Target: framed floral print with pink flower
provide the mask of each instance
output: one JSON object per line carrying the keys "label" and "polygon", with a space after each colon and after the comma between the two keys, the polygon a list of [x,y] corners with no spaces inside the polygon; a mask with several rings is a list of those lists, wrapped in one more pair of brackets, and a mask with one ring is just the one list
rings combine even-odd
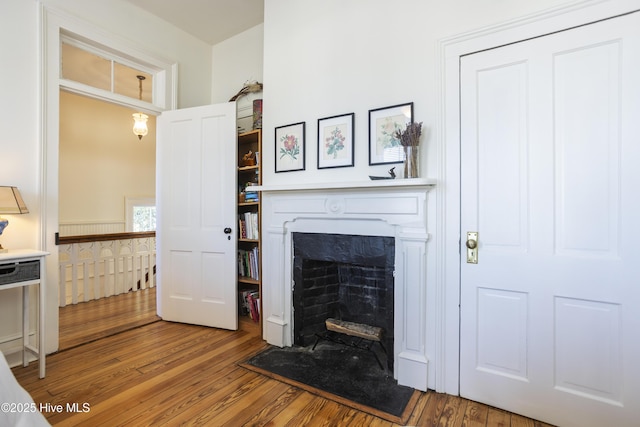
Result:
{"label": "framed floral print with pink flower", "polygon": [[401,163],[404,158],[403,148],[399,139],[395,135],[398,130],[404,131],[407,123],[413,122],[413,102],[409,103],[369,110],[369,165],[395,163]]}
{"label": "framed floral print with pink flower", "polygon": [[318,119],[318,169],[328,168],[349,167],[354,165],[354,113],[345,114]]}
{"label": "framed floral print with pink flower", "polygon": [[298,171],[305,169],[305,122],[301,122],[275,128],[275,173],[281,172]]}

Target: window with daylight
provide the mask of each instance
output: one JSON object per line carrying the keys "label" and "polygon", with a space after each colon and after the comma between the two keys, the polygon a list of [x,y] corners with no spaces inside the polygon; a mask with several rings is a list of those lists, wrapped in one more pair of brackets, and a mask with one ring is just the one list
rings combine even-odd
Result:
{"label": "window with daylight", "polygon": [[126,223],[126,230],[129,232],[135,232],[156,231],[156,213],[155,198],[126,198],[126,210],[127,214]]}
{"label": "window with daylight", "polygon": [[151,231],[155,231],[156,227],[156,206],[135,206],[133,212],[133,232]]}

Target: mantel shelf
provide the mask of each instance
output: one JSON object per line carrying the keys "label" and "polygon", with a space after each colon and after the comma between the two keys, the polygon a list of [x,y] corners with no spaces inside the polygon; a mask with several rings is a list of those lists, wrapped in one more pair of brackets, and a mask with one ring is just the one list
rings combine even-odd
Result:
{"label": "mantel shelf", "polygon": [[393,187],[432,187],[436,185],[436,179],[428,178],[414,178],[410,179],[385,179],[365,181],[345,182],[313,183],[299,183],[280,185],[269,185],[253,186],[252,191],[270,192],[293,191],[307,191],[320,190],[343,189],[369,189]]}

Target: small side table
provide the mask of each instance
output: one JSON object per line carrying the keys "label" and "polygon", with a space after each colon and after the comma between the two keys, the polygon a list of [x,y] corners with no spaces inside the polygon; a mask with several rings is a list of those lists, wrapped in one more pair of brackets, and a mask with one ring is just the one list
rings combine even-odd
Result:
{"label": "small side table", "polygon": [[[39,378],[45,378],[45,341],[46,269],[45,257],[50,253],[36,250],[24,249],[20,250],[10,250],[4,253],[0,253],[0,290],[22,287],[22,299],[23,311],[22,324],[23,346],[22,355],[24,367],[28,366],[28,352],[36,355],[39,360]],[[38,286],[38,306],[38,346],[34,347],[29,342],[30,300],[28,287],[32,285]]]}

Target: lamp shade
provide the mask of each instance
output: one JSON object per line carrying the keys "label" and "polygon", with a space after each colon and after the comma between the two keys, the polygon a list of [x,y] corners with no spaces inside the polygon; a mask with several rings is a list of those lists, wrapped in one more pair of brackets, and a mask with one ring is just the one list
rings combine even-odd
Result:
{"label": "lamp shade", "polygon": [[140,139],[148,133],[147,123],[148,115],[141,113],[134,113],[133,116],[134,121],[133,132]]}
{"label": "lamp shade", "polygon": [[0,214],[24,214],[29,213],[28,208],[27,208],[17,187],[9,186],[0,186]]}

